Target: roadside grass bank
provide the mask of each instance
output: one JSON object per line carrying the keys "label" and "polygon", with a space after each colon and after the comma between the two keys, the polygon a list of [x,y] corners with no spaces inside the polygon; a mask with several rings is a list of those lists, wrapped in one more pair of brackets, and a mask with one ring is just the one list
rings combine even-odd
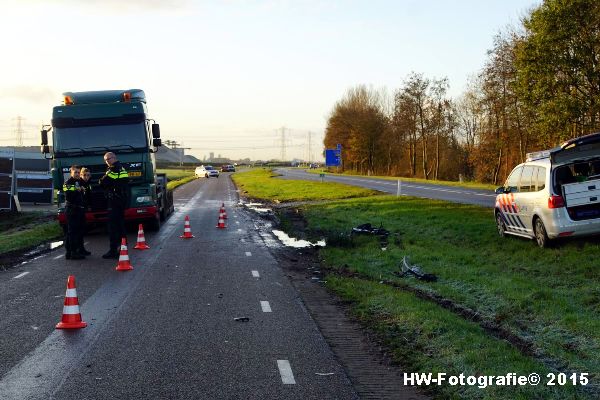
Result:
{"label": "roadside grass bank", "polygon": [[166,168],[164,169],[157,169],[157,173],[166,173],[168,181],[167,186],[167,190],[173,190],[178,187],[195,179],[194,170],[192,169],[176,169]]}
{"label": "roadside grass bank", "polygon": [[[403,197],[373,196],[300,207],[312,239],[325,237],[328,244],[320,253],[328,287],[350,303],[355,314],[368,326],[376,330],[408,372],[445,372],[449,374],[495,375],[539,373],[544,383],[539,386],[485,388],[452,386],[429,387],[444,398],[538,399],[598,398],[600,363],[600,271],[597,260],[600,248],[597,238],[559,242],[553,249],[539,249],[532,241],[515,238],[500,239],[497,235],[493,218],[488,209],[439,201]],[[377,227],[381,224],[393,233],[384,252],[377,237],[348,237],[351,228],[368,222]],[[545,386],[548,372],[588,373],[589,386]],[[397,276],[404,256],[410,257],[410,264],[417,264],[426,272],[436,274],[439,281],[427,283],[411,277]],[[294,226],[282,217],[282,224],[292,236],[302,232],[293,232]],[[474,321],[455,309],[466,310],[468,315],[477,316]],[[263,197],[247,188],[250,197]],[[245,181],[243,173],[237,179]]]}
{"label": "roadside grass bank", "polygon": [[2,239],[0,242],[0,255],[10,252],[32,248],[50,240],[62,237],[63,233],[53,214],[38,212],[19,213],[18,214],[8,213],[0,213],[0,231],[2,235]]}
{"label": "roadside grass bank", "polygon": [[488,184],[479,182],[470,181],[458,182],[454,181],[430,180],[419,178],[384,176],[379,176],[373,175],[369,176],[356,174],[351,172],[338,173],[322,168],[318,169],[306,169],[307,172],[319,174],[324,173],[333,175],[348,176],[352,176],[372,178],[382,179],[394,181],[401,180],[402,182],[421,183],[441,185],[446,186],[488,190],[494,191],[499,185]]}
{"label": "roadside grass bank", "polygon": [[264,168],[257,168],[246,171],[237,172],[231,176],[239,189],[243,191],[250,197],[257,199],[263,199],[272,202],[285,202],[311,200],[328,200],[372,196],[382,194],[379,192],[336,183],[328,182],[323,183],[297,180],[275,179],[278,175],[270,169]]}

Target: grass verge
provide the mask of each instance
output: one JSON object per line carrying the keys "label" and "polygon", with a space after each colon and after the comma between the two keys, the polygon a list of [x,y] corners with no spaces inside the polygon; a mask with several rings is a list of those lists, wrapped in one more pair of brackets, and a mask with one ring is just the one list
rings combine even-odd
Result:
{"label": "grass verge", "polygon": [[31,248],[50,240],[61,237],[63,234],[62,230],[53,217],[43,213],[31,212],[32,213],[14,214],[5,214],[0,217],[0,232],[2,232],[2,239],[0,242],[0,254]]}
{"label": "grass verge", "polygon": [[[546,372],[589,373],[590,384],[585,388],[568,386],[477,389],[454,386],[435,387],[436,392],[446,398],[543,399],[598,398],[600,365],[600,269],[597,262],[600,246],[597,238],[559,242],[553,249],[539,249],[532,241],[516,238],[498,238],[491,210],[480,207],[406,197],[377,196],[301,206],[312,236],[327,238],[328,246],[320,251],[324,266],[329,271],[328,286],[351,303],[354,310],[365,323],[376,328],[402,364],[411,372],[444,372],[482,374],[539,373],[546,382]],[[369,237],[348,238],[351,228],[367,222],[382,226],[398,235],[383,252],[378,239]],[[418,264],[424,271],[438,275],[438,282],[426,283],[413,278],[396,276],[403,256],[409,256],[412,264]],[[301,191],[304,183],[289,181],[292,194]],[[247,185],[249,196],[263,197]],[[474,321],[455,310],[468,310]],[[238,176],[241,186],[247,178],[242,174]],[[305,191],[304,200],[315,200]],[[281,198],[295,197],[282,193]],[[291,230],[294,224],[284,224]]]}
{"label": "grass verge", "polygon": [[323,183],[297,180],[280,179],[276,179],[277,175],[269,169],[262,168],[258,168],[247,171],[238,172],[231,177],[239,188],[247,193],[251,198],[262,199],[274,202],[279,202],[328,200],[368,196],[380,194],[380,192],[336,183],[328,182]]}
{"label": "grass verge", "polygon": [[167,190],[173,190],[178,187],[195,179],[194,170],[192,169],[172,169],[157,169],[157,173],[166,173],[168,181],[167,186]]}

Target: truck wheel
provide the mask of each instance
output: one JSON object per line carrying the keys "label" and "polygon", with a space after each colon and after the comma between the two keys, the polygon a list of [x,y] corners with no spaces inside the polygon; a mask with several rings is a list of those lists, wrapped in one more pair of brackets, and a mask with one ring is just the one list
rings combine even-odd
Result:
{"label": "truck wheel", "polygon": [[537,243],[540,248],[545,248],[549,247],[549,244],[550,240],[547,235],[544,225],[541,219],[540,218],[536,218],[534,226],[535,226],[535,238]]}

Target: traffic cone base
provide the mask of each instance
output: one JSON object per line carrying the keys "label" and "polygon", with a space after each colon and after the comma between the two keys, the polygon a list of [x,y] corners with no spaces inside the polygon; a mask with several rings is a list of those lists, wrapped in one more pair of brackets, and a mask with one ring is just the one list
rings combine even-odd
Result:
{"label": "traffic cone base", "polygon": [[78,321],[72,322],[64,322],[60,321],[56,326],[56,329],[76,329],[85,328],[87,325],[87,323],[82,321],[76,322]]}
{"label": "traffic cone base", "polygon": [[87,323],[82,320],[78,302],[78,298],[76,293],[75,278],[71,274],[68,278],[62,317],[60,322],[56,325],[56,329],[78,329],[87,327]]}
{"label": "traffic cone base", "polygon": [[137,242],[135,246],[134,245],[134,249],[143,250],[150,249],[150,248],[146,243],[142,224],[139,224]]}
{"label": "traffic cone base", "polygon": [[120,251],[119,260],[117,266],[114,270],[121,271],[126,271],[133,270],[133,266],[130,263],[127,248],[126,238],[122,238],[121,248]]}
{"label": "traffic cone base", "polygon": [[194,236],[191,232],[190,224],[189,220],[189,216],[186,216],[185,218],[184,229],[184,234],[179,237],[182,238],[187,239],[191,238],[194,238]]}

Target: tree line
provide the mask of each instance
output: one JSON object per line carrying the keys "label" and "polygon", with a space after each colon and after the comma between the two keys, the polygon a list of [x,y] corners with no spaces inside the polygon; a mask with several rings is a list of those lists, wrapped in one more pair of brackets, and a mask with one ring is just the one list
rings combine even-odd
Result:
{"label": "tree line", "polygon": [[457,180],[460,175],[466,179],[500,184],[516,164],[524,161],[528,152],[555,147],[565,140],[600,131],[600,3],[596,0],[547,0],[524,16],[519,27],[508,28],[496,35],[484,65],[458,99],[448,96],[449,83],[447,78],[431,78],[415,72],[406,77],[401,87],[389,95],[386,89],[377,90],[364,85],[353,87],[335,104],[328,118],[324,142],[326,148],[335,148],[336,144],[342,144],[343,169],[368,174],[419,177],[427,179]]}

